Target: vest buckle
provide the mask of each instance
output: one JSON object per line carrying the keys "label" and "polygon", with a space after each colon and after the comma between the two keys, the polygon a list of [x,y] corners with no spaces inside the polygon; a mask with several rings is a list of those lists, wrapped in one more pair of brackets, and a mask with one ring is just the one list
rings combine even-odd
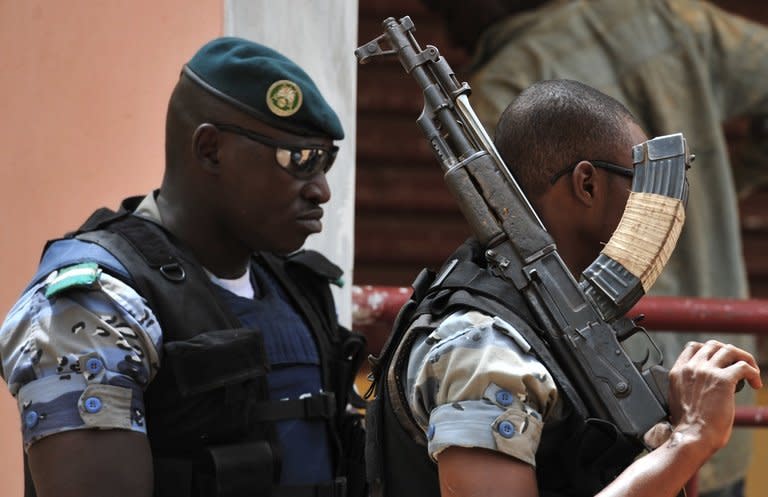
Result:
{"label": "vest buckle", "polygon": [[186,274],[184,269],[182,265],[175,261],[170,263],[160,266],[159,270],[163,276],[170,281],[179,282],[186,280]]}

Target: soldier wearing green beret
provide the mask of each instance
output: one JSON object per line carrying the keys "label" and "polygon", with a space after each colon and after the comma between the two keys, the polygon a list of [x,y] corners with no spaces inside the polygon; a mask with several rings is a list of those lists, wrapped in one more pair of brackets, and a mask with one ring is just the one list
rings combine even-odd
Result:
{"label": "soldier wearing green beret", "polygon": [[364,494],[362,448],[349,443],[363,441],[359,417],[348,410],[348,399],[364,340],[339,325],[329,284],[341,282],[341,270],[317,252],[299,250],[308,236],[322,230],[323,207],[331,195],[326,177],[344,134],[338,118],[307,74],[292,61],[270,48],[237,37],[215,38],[200,49],[184,67],[169,102],[166,127],[166,167],[161,187],[148,195],[125,199],[118,210],[99,209],[77,230],[47,244],[38,271],[0,329],[2,375],[20,405],[28,496],[252,496],[355,496]]}

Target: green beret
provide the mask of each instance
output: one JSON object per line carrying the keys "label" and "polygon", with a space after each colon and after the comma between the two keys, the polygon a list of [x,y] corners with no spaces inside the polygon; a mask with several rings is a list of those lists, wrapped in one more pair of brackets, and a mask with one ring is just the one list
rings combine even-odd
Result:
{"label": "green beret", "polygon": [[298,65],[271,48],[238,37],[222,37],[213,40],[202,47],[185,66],[183,72],[194,81],[210,92],[273,127],[297,134],[326,136],[336,140],[343,139],[344,133],[339,118],[323,97],[313,81]]}

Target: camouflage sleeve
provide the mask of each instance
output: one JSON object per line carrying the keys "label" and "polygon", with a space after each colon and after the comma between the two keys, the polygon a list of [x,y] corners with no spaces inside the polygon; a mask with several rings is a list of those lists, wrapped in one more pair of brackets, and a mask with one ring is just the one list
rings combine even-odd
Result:
{"label": "camouflage sleeve", "polygon": [[450,446],[485,448],[507,454],[535,466],[535,456],[544,422],[556,409],[558,394],[553,378],[539,361],[530,353],[530,347],[523,337],[509,324],[497,317],[492,317],[473,311],[455,313],[443,321],[430,335],[417,340],[411,350],[406,378],[406,391],[410,408],[417,422],[427,436],[429,453],[435,461],[442,450]]}
{"label": "camouflage sleeve", "polygon": [[[69,273],[68,279],[61,276],[65,270],[56,271],[43,281],[30,288],[14,306],[0,329],[0,356],[2,360],[2,374],[17,401],[21,416],[22,432],[25,450],[34,442],[46,436],[64,431],[80,429],[122,429],[145,432],[143,391],[158,369],[161,340],[161,330],[152,312],[138,294],[123,282],[102,272],[93,264],[90,274],[83,278],[80,270]],[[71,276],[80,271],[80,280]]]}

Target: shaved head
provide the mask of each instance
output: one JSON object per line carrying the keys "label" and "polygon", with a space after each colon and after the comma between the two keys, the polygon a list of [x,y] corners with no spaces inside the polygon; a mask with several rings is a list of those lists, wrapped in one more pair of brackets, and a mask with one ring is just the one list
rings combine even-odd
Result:
{"label": "shaved head", "polygon": [[637,122],[628,109],[616,100],[584,84],[569,80],[552,80],[536,83],[521,93],[503,113],[496,128],[495,144],[501,156],[528,196],[535,198],[544,193],[549,186],[549,178],[558,171],[580,160],[597,160],[616,161],[634,145],[626,124]]}
{"label": "shaved head", "polygon": [[230,117],[240,113],[226,102],[205,90],[186,76],[182,74],[170,97],[166,119],[166,166],[169,172],[176,169],[185,162],[192,148],[192,138],[196,128],[202,123],[227,121]]}

